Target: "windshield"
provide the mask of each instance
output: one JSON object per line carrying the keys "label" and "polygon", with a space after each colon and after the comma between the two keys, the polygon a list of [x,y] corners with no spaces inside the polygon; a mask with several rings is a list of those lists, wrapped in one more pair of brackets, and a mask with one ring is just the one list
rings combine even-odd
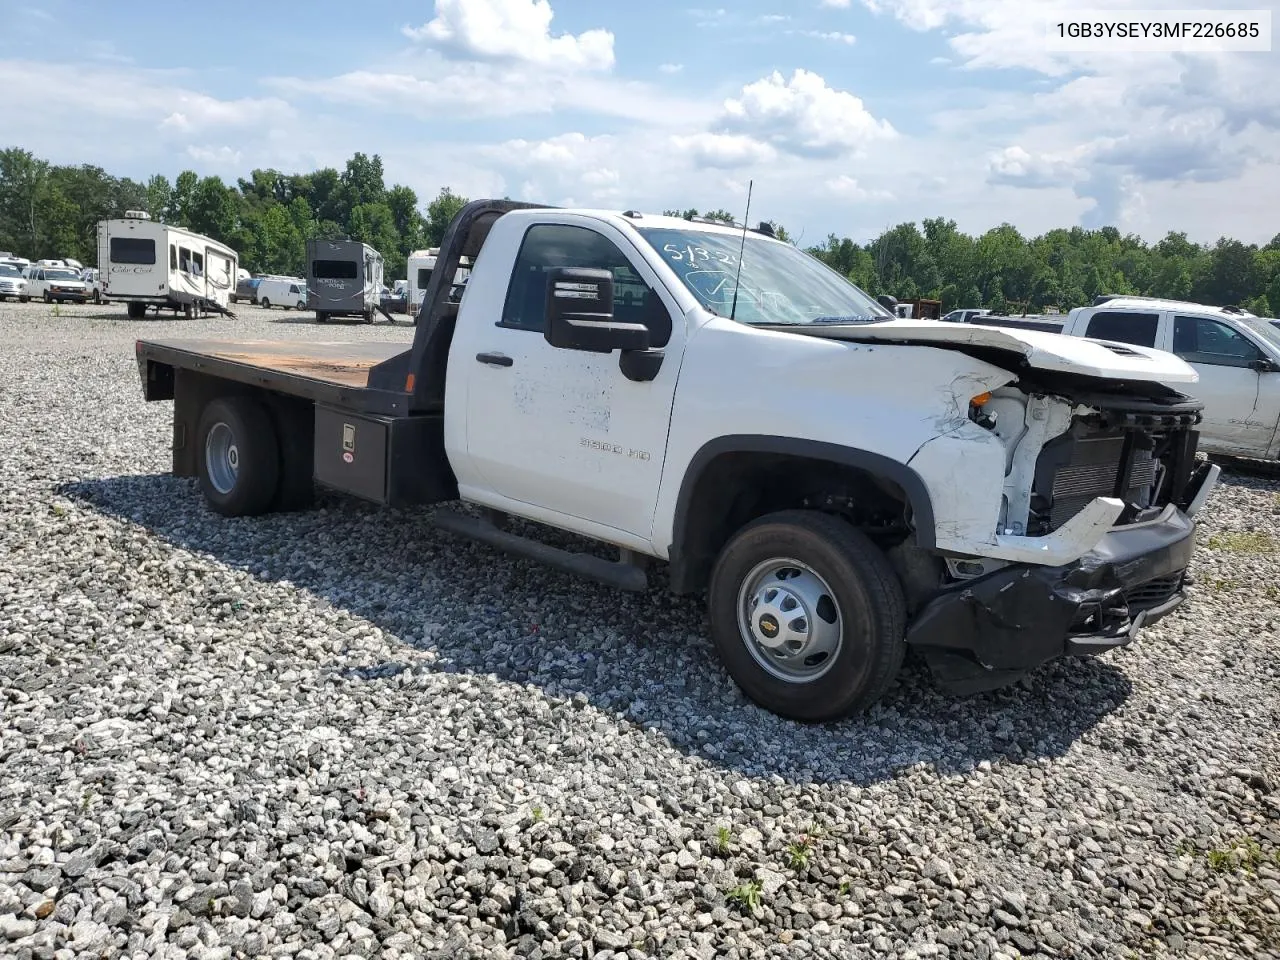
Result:
{"label": "windshield", "polygon": [[18,269],[8,264],[0,264],[0,276],[20,278],[22,275]]}
{"label": "windshield", "polygon": [[1280,353],[1280,330],[1270,318],[1250,318],[1243,321],[1250,329],[1261,336],[1276,350]]}
{"label": "windshield", "polygon": [[[878,322],[894,319],[874,299],[822,263],[790,245],[748,235],[746,242],[737,297],[735,320],[752,325],[793,325]],[[661,255],[703,307],[723,317],[731,316],[742,236],[667,228],[640,228],[639,233]]]}
{"label": "windshield", "polygon": [[73,271],[68,269],[46,269],[45,274],[47,279],[54,280],[81,280],[80,276]]}

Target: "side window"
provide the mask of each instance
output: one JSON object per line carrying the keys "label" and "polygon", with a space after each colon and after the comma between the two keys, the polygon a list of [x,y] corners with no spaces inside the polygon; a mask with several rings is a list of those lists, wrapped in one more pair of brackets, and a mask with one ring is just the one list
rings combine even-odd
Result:
{"label": "side window", "polygon": [[1087,337],[1147,347],[1155,347],[1159,320],[1159,314],[1136,313],[1115,311],[1102,311],[1094,314],[1090,320],[1086,332]]}
{"label": "side window", "polygon": [[175,271],[178,267],[178,258],[176,245],[170,244],[169,249],[170,269]]}
{"label": "side window", "polygon": [[544,330],[547,274],[556,267],[579,267],[611,270],[614,276],[614,312],[618,322],[646,323],[651,329],[651,346],[666,346],[671,334],[671,317],[661,299],[634,269],[625,255],[612,241],[590,228],[566,225],[543,224],[531,227],[526,233],[515,265],[500,325],[539,332]]}
{"label": "side window", "polygon": [[184,247],[179,248],[179,266],[182,271],[189,274],[191,270],[191,251]]}
{"label": "side window", "polygon": [[1236,367],[1248,367],[1250,363],[1264,358],[1261,350],[1247,338],[1226,324],[1209,318],[1179,316],[1175,318],[1173,353],[1189,362]]}
{"label": "side window", "polygon": [[201,276],[203,273],[203,255],[199,253],[192,253],[192,272],[197,276]]}

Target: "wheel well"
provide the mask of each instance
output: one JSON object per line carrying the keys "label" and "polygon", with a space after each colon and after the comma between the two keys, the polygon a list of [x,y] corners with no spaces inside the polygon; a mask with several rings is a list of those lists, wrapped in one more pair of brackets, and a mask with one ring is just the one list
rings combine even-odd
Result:
{"label": "wheel well", "polygon": [[303,445],[313,443],[314,405],[312,401],[287,395],[189,370],[179,368],[175,372],[173,434],[173,474],[180,477],[194,477],[197,473],[196,433],[200,416],[205,406],[217,397],[250,396],[266,405],[278,431],[287,430],[297,435]]}
{"label": "wheel well", "polygon": [[[896,463],[886,471],[877,456],[847,450],[838,461],[816,452],[810,455],[756,449],[719,452],[703,460],[696,456],[677,505],[671,558],[671,588],[678,593],[691,593],[706,588],[717,555],[733,533],[755,518],[783,509],[811,509],[842,516],[886,550],[908,541],[932,541],[932,509],[923,485],[912,471]],[[892,469],[903,482],[886,475]]]}

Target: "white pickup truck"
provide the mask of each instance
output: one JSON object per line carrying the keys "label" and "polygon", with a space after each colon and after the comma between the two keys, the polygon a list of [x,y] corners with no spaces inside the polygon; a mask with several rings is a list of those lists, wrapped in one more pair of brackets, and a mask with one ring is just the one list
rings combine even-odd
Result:
{"label": "white pickup truck", "polygon": [[[1095,654],[1124,644],[1181,602],[1197,513],[1217,481],[1217,468],[1195,459],[1199,404],[1162,383],[1192,384],[1194,370],[1168,353],[1040,333],[895,318],[868,295],[801,250],[758,232],[637,213],[552,208],[507,201],[474,201],[451,222],[429,283],[413,344],[139,340],[136,352],[146,400],[174,400],[173,470],[197,480],[211,508],[232,517],[308,506],[316,483],[382,504],[405,506],[460,500],[474,509],[436,509],[436,526],[624,589],[646,590],[652,563],[666,563],[672,591],[706,594],[711,636],[730,674],[750,697],[779,714],[808,721],[839,717],[874,702],[891,685],[909,645],[920,651],[943,687],[959,693],[999,687],[1054,658]],[[571,552],[509,529],[512,516],[578,534],[598,544]],[[450,297],[450,281],[465,256],[475,264],[460,303]]]}
{"label": "white pickup truck", "polygon": [[1186,361],[1198,374],[1197,384],[1187,390],[1204,403],[1199,447],[1204,453],[1273,460],[1280,459],[1280,331],[1270,319],[1259,318],[1242,309],[1144,297],[1103,295],[1090,306],[1072,309],[1059,325],[1040,322],[1024,323],[1015,318],[984,316],[971,321],[982,325],[1012,328],[1054,329],[1063,334],[1168,351]]}

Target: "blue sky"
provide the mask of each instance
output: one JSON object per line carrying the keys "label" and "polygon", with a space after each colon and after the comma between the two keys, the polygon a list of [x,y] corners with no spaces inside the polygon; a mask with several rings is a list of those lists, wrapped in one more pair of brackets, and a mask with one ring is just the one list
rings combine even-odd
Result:
{"label": "blue sky", "polygon": [[[445,184],[469,196],[506,195],[555,203],[646,209],[693,206],[741,211],[748,179],[755,179],[753,216],[778,219],[807,243],[834,232],[864,240],[889,224],[942,214],[975,233],[1008,220],[1031,234],[1061,225],[1110,223],[1153,239],[1174,228],[1202,241],[1226,234],[1261,243],[1280,231],[1280,54],[1066,54],[1047,49],[1029,5],[1013,0],[750,0],[732,5],[568,0],[319,0],[303,5],[226,0],[217,4],[0,0],[0,83],[17,121],[0,140],[63,163],[91,162],[136,178],[190,168],[232,181],[258,166],[300,171],[341,163],[356,150],[383,155],[390,181],[408,183],[426,200]],[[1063,0],[1044,0],[1033,9],[1054,13],[1073,8]],[[1090,9],[1140,5],[1093,0]],[[1275,10],[1279,0],[1248,5]]]}

